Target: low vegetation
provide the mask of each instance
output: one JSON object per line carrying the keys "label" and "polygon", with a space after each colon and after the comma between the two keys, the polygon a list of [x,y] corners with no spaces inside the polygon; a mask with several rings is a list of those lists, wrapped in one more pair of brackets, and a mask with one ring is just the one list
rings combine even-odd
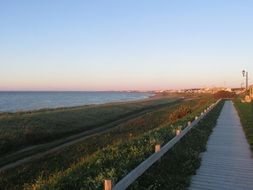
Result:
{"label": "low vegetation", "polygon": [[239,98],[235,99],[234,100],[234,104],[238,112],[243,128],[247,139],[249,144],[250,144],[251,149],[253,150],[253,103],[242,103]]}
{"label": "low vegetation", "polygon": [[190,113],[191,113],[192,110],[191,110],[190,106],[186,105],[181,105],[176,111],[172,112],[169,116],[169,121],[172,123],[176,122],[177,120],[181,118]]}
{"label": "low vegetation", "polygon": [[205,149],[208,138],[216,124],[217,119],[223,106],[224,102],[220,102],[218,106],[217,106],[210,112],[206,118],[205,118],[196,126],[177,144],[163,157],[161,161],[155,164],[149,169],[133,184],[128,188],[132,190],[136,189],[140,190],[153,189],[159,190],[170,189],[177,190],[187,189],[190,183],[190,177],[195,174],[196,170],[200,165],[201,159],[200,155]]}
{"label": "low vegetation", "polygon": [[[133,136],[129,133],[123,133],[128,135],[128,137],[118,139],[118,134],[116,131],[112,137],[115,141],[89,155],[82,156],[79,160],[63,170],[59,170],[47,176],[41,178],[37,178],[34,182],[23,186],[26,189],[98,189],[102,189],[102,183],[104,178],[111,178],[117,181],[120,179],[142,161],[146,159],[149,155],[153,153],[155,144],[163,144],[170,140],[175,135],[175,127],[181,125],[185,125],[188,120],[193,120],[196,114],[198,114],[213,101],[206,98],[198,100],[192,100],[184,103],[189,106],[192,113],[184,116],[174,123],[174,127],[171,126],[171,122],[168,117],[172,112],[180,112],[182,106],[178,106],[170,113],[166,113],[168,119],[163,123],[158,126],[155,126],[151,129]],[[150,127],[153,125],[153,121],[151,119],[146,121]]]}
{"label": "low vegetation", "polygon": [[115,120],[121,120],[125,118],[129,119],[142,111],[149,110],[170,105],[178,99],[169,97],[155,100],[148,100],[129,103],[117,103],[101,105],[84,106],[72,108],[65,108],[28,112],[12,113],[0,114],[0,157],[7,153],[29,146],[52,141],[64,137],[81,132],[100,127],[111,122],[115,122]]}
{"label": "low vegetation", "polygon": [[236,96],[235,92],[231,92],[222,90],[223,91],[218,91],[218,92],[214,94],[214,98],[219,99],[231,99],[235,97],[236,97]]}
{"label": "low vegetation", "polygon": [[[0,186],[6,189],[27,189],[40,188],[39,184],[43,184],[51,180],[55,180],[56,176],[63,176],[72,169],[77,167],[80,165],[92,164],[92,160],[102,160],[104,163],[104,153],[101,151],[113,150],[123,146],[129,146],[133,142],[137,143],[139,138],[144,138],[143,135],[147,135],[147,138],[160,139],[159,134],[154,131],[160,130],[166,126],[167,135],[166,140],[171,138],[174,134],[173,128],[169,127],[173,120],[169,120],[169,116],[174,113],[179,113],[182,107],[190,108],[191,115],[184,116],[183,121],[181,117],[180,122],[185,122],[189,119],[194,118],[194,114],[202,110],[213,101],[209,98],[203,98],[180,102],[175,105],[168,105],[165,107],[155,109],[141,116],[123,123],[102,134],[98,134],[84,141],[65,148],[55,153],[29,163],[7,171],[0,173]],[[85,175],[89,176],[90,172],[92,171],[98,174],[97,166],[89,169]],[[139,160],[135,160],[137,161],[129,160],[129,165],[134,166]],[[155,138],[147,134],[153,134],[154,132],[159,136]],[[115,155],[112,159],[115,159],[116,163],[119,158]],[[147,157],[148,152],[144,152],[143,158]],[[68,188],[61,185],[58,188]],[[150,144],[150,152],[153,148]],[[107,175],[107,172],[101,172]],[[99,186],[103,183],[100,181]],[[93,177],[89,177],[96,181]],[[176,124],[180,126],[180,123]],[[108,167],[111,165],[105,165]],[[82,178],[78,178],[79,181]],[[130,150],[126,148],[126,150]]]}

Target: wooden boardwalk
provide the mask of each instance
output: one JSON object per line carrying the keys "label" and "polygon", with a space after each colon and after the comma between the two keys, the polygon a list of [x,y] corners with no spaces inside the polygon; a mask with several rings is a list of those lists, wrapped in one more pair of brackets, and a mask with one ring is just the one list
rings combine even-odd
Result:
{"label": "wooden boardwalk", "polygon": [[207,151],[203,153],[202,158],[201,167],[197,170],[197,174],[192,177],[191,181],[190,190],[243,190],[241,189],[249,190],[253,190],[253,158],[247,142],[237,113],[232,102],[227,100],[219,117],[217,125],[214,130],[209,139],[207,146]]}

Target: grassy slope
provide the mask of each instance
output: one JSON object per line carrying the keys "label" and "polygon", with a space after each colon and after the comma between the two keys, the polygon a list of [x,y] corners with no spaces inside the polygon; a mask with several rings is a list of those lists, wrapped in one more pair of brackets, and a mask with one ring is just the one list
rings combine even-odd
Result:
{"label": "grassy slope", "polygon": [[[145,159],[148,155],[152,154],[154,146],[157,142],[163,144],[173,137],[175,134],[175,130],[169,123],[165,123],[154,129],[129,139],[123,139],[108,146],[88,156],[81,159],[77,163],[72,165],[66,170],[57,172],[47,179],[38,180],[33,184],[26,187],[30,189],[102,189],[102,180],[108,177],[112,178],[116,181],[123,177],[128,172],[132,169],[139,163]],[[184,117],[177,122],[177,125],[185,124],[189,119],[193,119],[195,115],[205,108],[211,102],[199,100],[201,101],[192,101],[192,107],[193,113]],[[148,125],[152,124],[152,120],[150,120]]]}
{"label": "grassy slope", "polygon": [[132,114],[134,114],[146,109],[152,109],[153,107],[167,105],[176,99],[167,98],[155,100],[143,101],[131,103],[120,103],[108,104],[97,106],[87,106],[71,108],[66,108],[28,112],[24,112],[12,114],[0,114],[0,155],[3,155],[11,151],[13,151],[23,147],[45,142],[52,141],[59,138],[83,131],[99,127],[106,123],[114,121],[119,118],[126,117]]}
{"label": "grassy slope", "polygon": [[246,137],[251,148],[253,151],[253,103],[242,103],[239,98],[238,99],[234,99],[234,104],[238,112],[241,122],[243,126],[243,128],[245,132]]}
{"label": "grassy slope", "polygon": [[[65,170],[70,167],[70,168],[81,160],[85,159],[89,157],[97,150],[104,148],[108,145],[116,144],[122,141],[129,141],[148,131],[156,128],[162,124],[167,123],[169,118],[169,114],[179,106],[170,106],[172,105],[166,107],[157,109],[154,111],[147,114],[131,120],[120,125],[112,129],[104,134],[93,137],[80,143],[73,145],[46,157],[24,165],[14,169],[4,172],[0,176],[0,186],[6,189],[23,189],[24,183],[36,183],[37,180],[41,178],[46,180],[50,175],[54,175],[62,170]],[[191,106],[195,110],[200,107],[205,106],[207,99],[205,99],[204,102],[200,100],[194,100],[185,102],[181,102],[180,105],[183,104]]]}
{"label": "grassy slope", "polygon": [[64,169],[68,168],[73,163],[78,161],[80,158],[88,155],[99,149],[116,142],[122,139],[129,139],[139,135],[146,131],[154,128],[162,123],[167,121],[168,115],[177,105],[186,104],[193,104],[194,101],[190,102],[179,102],[174,105],[174,102],[153,110],[151,110],[147,113],[123,123],[115,127],[103,134],[92,137],[82,142],[63,149],[53,154],[47,156],[43,158],[8,171],[0,173],[0,186],[3,186],[7,189],[21,189],[22,184],[32,181],[38,177],[44,177],[49,175],[54,172]]}
{"label": "grassy slope", "polygon": [[223,106],[223,101],[203,120],[195,127],[170,151],[163,157],[161,162],[154,165],[137,180],[134,184],[129,187],[129,189],[136,189],[140,190],[153,189],[161,190],[168,189],[185,189],[189,186],[190,180],[191,175],[194,175],[196,170],[200,165],[201,158],[199,156],[201,152],[205,151],[205,149],[208,138],[216,124],[217,119]]}

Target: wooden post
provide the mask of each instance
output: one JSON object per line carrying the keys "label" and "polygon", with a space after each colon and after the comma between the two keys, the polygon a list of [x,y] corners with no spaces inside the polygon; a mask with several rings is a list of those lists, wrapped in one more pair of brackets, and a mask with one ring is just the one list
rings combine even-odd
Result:
{"label": "wooden post", "polygon": [[188,121],[188,126],[192,125],[191,124],[191,121]]}
{"label": "wooden post", "polygon": [[203,112],[201,112],[201,115],[203,115]]}
{"label": "wooden post", "polygon": [[198,118],[198,116],[196,116],[195,119],[196,121]]}
{"label": "wooden post", "polygon": [[162,145],[158,144],[156,145],[155,146],[155,153],[159,152],[161,150],[161,146]]}
{"label": "wooden post", "polygon": [[104,179],[104,190],[112,190],[112,181],[110,179],[106,179],[105,181]]}
{"label": "wooden post", "polygon": [[180,128],[179,130],[178,128],[176,131],[176,136],[178,136],[181,132]]}

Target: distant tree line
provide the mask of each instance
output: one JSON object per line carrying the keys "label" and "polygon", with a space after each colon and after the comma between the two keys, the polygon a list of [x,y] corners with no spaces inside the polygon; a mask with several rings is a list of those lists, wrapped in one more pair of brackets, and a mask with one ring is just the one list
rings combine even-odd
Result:
{"label": "distant tree line", "polygon": [[235,97],[236,96],[235,92],[224,91],[222,90],[223,91],[218,91],[218,92],[214,94],[214,98],[220,99],[221,98],[226,99],[230,99]]}

